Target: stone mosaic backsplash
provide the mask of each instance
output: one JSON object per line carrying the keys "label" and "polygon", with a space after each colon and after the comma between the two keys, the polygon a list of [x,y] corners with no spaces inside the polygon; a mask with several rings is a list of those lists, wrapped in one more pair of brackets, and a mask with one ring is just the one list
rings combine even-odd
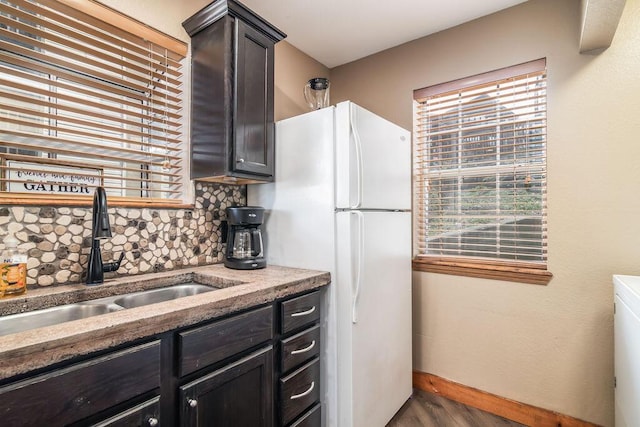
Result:
{"label": "stone mosaic backsplash", "polygon": [[[223,258],[223,246],[221,236],[221,221],[225,219],[225,210],[227,206],[246,205],[246,187],[204,183],[197,182],[196,187],[196,197],[194,209],[173,209],[108,207],[112,237],[101,242],[103,262],[109,262],[118,258],[121,252],[125,251],[125,257],[117,273],[105,273],[106,280],[111,277],[163,271],[222,262]],[[5,249],[2,240],[8,230],[20,241],[19,247],[26,251],[29,257],[27,274],[28,288],[83,282],[91,245],[92,207],[0,206],[0,250]]]}

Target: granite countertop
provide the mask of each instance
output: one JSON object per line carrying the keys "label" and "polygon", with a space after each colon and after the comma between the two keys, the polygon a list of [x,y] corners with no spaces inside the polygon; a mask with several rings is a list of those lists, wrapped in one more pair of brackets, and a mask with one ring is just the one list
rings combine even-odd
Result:
{"label": "granite countertop", "polygon": [[49,289],[37,289],[19,297],[0,299],[0,315],[5,315],[154,288],[164,287],[192,280],[219,288],[214,291],[155,304],[132,308],[0,337],[0,380],[85,354],[119,345],[137,339],[157,334],[217,317],[253,306],[271,302],[279,298],[328,285],[330,281],[330,273],[274,266],[258,270],[233,270],[225,268],[221,263],[208,266],[107,280],[102,285],[88,286],[82,284],[61,286]]}

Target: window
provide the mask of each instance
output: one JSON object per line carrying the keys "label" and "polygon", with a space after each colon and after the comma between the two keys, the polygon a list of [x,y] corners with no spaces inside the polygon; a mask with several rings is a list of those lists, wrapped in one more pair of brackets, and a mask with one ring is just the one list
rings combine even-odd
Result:
{"label": "window", "polygon": [[552,275],[546,269],[546,61],[542,59],[460,80],[420,89],[414,92],[416,149],[414,154],[417,222],[417,255],[413,267],[420,270],[535,283],[547,283]]}
{"label": "window", "polygon": [[28,203],[85,201],[98,184],[105,187],[112,203],[129,204],[181,205],[183,196],[183,160],[184,142],[182,134],[182,65],[187,46],[97,3],[68,0],[0,0],[0,202]]}

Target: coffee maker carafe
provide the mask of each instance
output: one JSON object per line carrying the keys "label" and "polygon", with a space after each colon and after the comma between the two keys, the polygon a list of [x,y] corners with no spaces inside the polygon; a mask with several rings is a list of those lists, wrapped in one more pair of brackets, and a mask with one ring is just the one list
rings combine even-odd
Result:
{"label": "coffee maker carafe", "polygon": [[224,264],[228,268],[245,270],[250,269],[257,269],[266,267],[266,260],[264,256],[262,237],[260,226],[263,222],[264,208],[260,207],[230,207],[226,209],[228,225],[227,244],[226,254]]}

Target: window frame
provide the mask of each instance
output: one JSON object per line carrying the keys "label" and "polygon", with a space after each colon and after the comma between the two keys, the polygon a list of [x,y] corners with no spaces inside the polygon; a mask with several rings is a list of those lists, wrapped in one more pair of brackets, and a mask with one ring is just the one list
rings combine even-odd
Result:
{"label": "window frame", "polygon": [[[546,245],[546,220],[547,216],[546,203],[546,179],[543,185],[541,221],[542,225],[542,246],[543,260],[535,262],[484,257],[420,253],[421,247],[426,245],[427,231],[420,228],[420,217],[426,222],[427,214],[427,204],[421,200],[425,197],[423,187],[428,176],[419,167],[428,162],[419,159],[419,152],[427,148],[427,136],[421,135],[418,122],[420,103],[430,98],[446,93],[470,91],[478,87],[489,86],[504,80],[533,73],[543,72],[546,82],[546,58],[536,60],[440,84],[414,90],[414,176],[415,182],[414,191],[416,215],[415,226],[415,252],[412,265],[414,271],[418,271],[507,281],[540,285],[547,285],[554,275],[547,270]],[[464,179],[465,173],[454,173],[455,179]],[[546,176],[546,138],[545,136],[544,172]],[[502,167],[495,164],[496,173]],[[546,133],[546,112],[545,114],[545,135]],[[500,144],[496,139],[496,145]]]}
{"label": "window frame", "polygon": [[[38,2],[46,7],[53,6],[65,16],[75,17],[88,25],[100,26],[102,28],[109,28],[109,32],[115,36],[135,43],[134,39],[141,39],[158,49],[163,49],[165,57],[173,61],[180,61],[182,65],[187,64],[188,50],[187,44],[150,27],[130,17],[97,2],[81,0],[41,0]],[[144,197],[145,167],[139,168],[140,176],[135,179],[140,182],[140,196],[110,195],[110,205],[116,206],[169,208],[190,208],[194,207],[192,185],[188,175],[188,145],[184,107],[180,106],[179,128],[183,129],[180,135],[176,160],[178,167],[176,174],[180,176],[180,192],[176,193],[176,198],[156,197]],[[92,203],[92,195],[40,194],[32,194],[4,191],[0,191],[0,204],[13,205],[87,206]],[[185,72],[180,78],[180,91],[177,96],[183,106],[188,96],[188,77]],[[52,165],[66,163],[71,168],[78,165],[77,159],[71,158],[65,162],[51,161]],[[163,107],[151,104],[145,108],[157,116],[157,111]],[[50,161],[45,157],[34,156],[34,163],[40,163],[44,160]],[[157,68],[153,73],[166,74],[166,64],[164,70]],[[164,114],[164,122],[160,126],[166,126],[167,114]],[[121,169],[125,165],[116,167],[126,173],[126,167]],[[151,89],[151,98],[153,98],[153,89]],[[165,151],[169,152],[165,142]],[[11,149],[11,143],[7,146]],[[7,159],[11,157],[9,152]]]}

